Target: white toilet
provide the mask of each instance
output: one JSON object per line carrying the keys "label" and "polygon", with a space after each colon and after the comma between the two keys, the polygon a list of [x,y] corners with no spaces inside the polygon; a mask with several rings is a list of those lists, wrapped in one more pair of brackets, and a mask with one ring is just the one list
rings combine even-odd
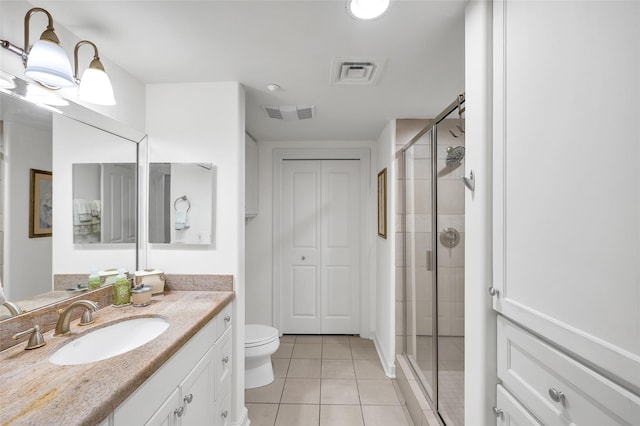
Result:
{"label": "white toilet", "polygon": [[271,360],[271,356],[279,347],[279,331],[271,326],[252,324],[246,324],[245,329],[245,389],[249,389],[264,386],[270,383],[274,380],[274,375]]}

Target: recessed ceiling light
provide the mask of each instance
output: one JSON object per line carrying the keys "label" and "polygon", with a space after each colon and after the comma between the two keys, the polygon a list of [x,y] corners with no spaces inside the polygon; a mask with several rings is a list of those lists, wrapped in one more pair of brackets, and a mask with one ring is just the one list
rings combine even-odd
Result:
{"label": "recessed ceiling light", "polygon": [[273,84],[267,84],[266,87],[269,91],[273,92],[274,91],[278,91],[282,88],[277,84]]}
{"label": "recessed ceiling light", "polygon": [[354,18],[362,20],[371,20],[379,17],[386,12],[390,4],[390,0],[347,0],[347,11]]}

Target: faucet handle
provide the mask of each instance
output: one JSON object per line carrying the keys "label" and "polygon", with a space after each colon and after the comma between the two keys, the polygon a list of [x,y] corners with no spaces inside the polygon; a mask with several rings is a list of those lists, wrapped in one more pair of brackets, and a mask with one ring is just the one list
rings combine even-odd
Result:
{"label": "faucet handle", "polygon": [[32,328],[22,332],[15,334],[11,339],[16,340],[28,334],[32,334],[31,335],[28,342],[24,350],[29,350],[38,348],[44,346],[46,343],[42,334],[40,330],[40,326],[36,324]]}

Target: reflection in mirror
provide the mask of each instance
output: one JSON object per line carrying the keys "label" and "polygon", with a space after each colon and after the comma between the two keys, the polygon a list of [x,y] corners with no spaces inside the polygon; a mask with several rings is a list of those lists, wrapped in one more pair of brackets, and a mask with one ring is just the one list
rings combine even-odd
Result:
{"label": "reflection in mirror", "polygon": [[82,244],[101,243],[105,244],[118,243],[135,243],[136,203],[136,163],[82,163],[84,164],[73,164],[73,244]]}
{"label": "reflection in mirror", "polygon": [[[137,267],[137,244],[112,245],[106,250],[97,249],[99,245],[85,246],[74,246],[72,236],[72,192],[71,163],[136,163],[138,142],[145,139],[142,134],[75,104],[53,106],[54,100],[46,101],[49,105],[27,100],[29,84],[0,70],[0,280],[6,298],[25,312],[74,296],[78,293],[64,290],[72,286],[77,290],[77,284],[86,285],[86,278],[92,269],[100,270],[115,267],[124,267],[133,272]],[[53,178],[53,225],[52,236],[29,239],[29,223],[30,169],[51,171]],[[61,290],[54,290],[54,277],[81,277],[78,282],[61,283]],[[12,310],[0,304],[0,320],[11,316]],[[55,91],[42,90],[51,97],[57,98]]]}
{"label": "reflection in mirror", "polygon": [[215,178],[215,169],[212,164],[196,163],[150,163],[149,168],[149,243],[195,244],[214,244]]}

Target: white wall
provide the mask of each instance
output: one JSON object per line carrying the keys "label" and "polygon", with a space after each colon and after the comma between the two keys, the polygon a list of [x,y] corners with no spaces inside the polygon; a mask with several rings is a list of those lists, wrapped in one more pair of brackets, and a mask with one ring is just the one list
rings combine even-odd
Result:
{"label": "white wall", "polygon": [[246,416],[244,405],[244,312],[245,303],[244,276],[245,248],[244,205],[245,154],[244,135],[245,99],[243,86],[235,82],[210,83],[158,84],[147,86],[147,129],[149,136],[149,162],[186,162],[211,163],[217,168],[215,207],[215,243],[211,245],[192,246],[150,245],[146,250],[147,259],[142,266],[157,268],[173,274],[233,274],[236,297],[234,303],[233,365],[232,386],[232,424],[243,422]]}
{"label": "white wall", "polygon": [[477,426],[495,424],[496,420],[491,410],[495,404],[496,366],[496,316],[491,306],[492,301],[488,294],[488,288],[492,286],[492,160],[491,134],[492,110],[492,9],[490,1],[473,1],[467,6],[465,23],[466,69],[465,83],[466,91],[466,148],[465,157],[466,177],[472,169],[476,180],[475,192],[466,191],[465,208],[465,365],[465,419],[472,419]]}
{"label": "white wall", "polygon": [[51,140],[50,129],[39,129],[16,122],[6,121],[4,125],[4,135],[6,147],[5,156],[5,177],[3,181],[7,183],[4,191],[5,223],[12,226],[4,226],[4,286],[7,299],[16,301],[27,298],[39,293],[50,291],[52,285],[51,262],[34,265],[34,259],[52,259],[52,237],[29,238],[29,219],[30,169],[52,171]]}
{"label": "white wall", "polygon": [[[100,51],[100,58],[111,80],[117,104],[116,106],[99,106],[81,102],[77,97],[75,88],[55,91],[61,96],[69,100],[124,124],[138,130],[144,130],[145,86],[121,68],[106,55],[104,51]],[[22,48],[24,41],[24,14],[35,5],[22,1],[0,1],[0,37]],[[24,68],[19,56],[4,49],[0,49],[0,69],[22,79],[28,80],[24,75]],[[76,43],[85,37],[81,34],[75,35],[57,22],[53,16],[56,33],[73,66],[73,50]],[[30,44],[34,43],[46,26],[46,16],[42,13],[36,13],[31,17],[30,32]],[[79,62],[79,74],[83,71],[90,62],[93,52],[89,46],[84,46],[80,49]],[[102,118],[91,115],[85,115],[82,119],[86,121],[94,121],[99,125],[104,126]],[[77,114],[83,114],[82,109],[77,109]]]}
{"label": "white wall", "polygon": [[54,113],[52,134],[53,154],[53,197],[54,203],[53,226],[53,274],[88,273],[92,270],[99,270],[113,268],[124,268],[130,271],[135,271],[135,244],[87,245],[78,245],[73,243],[73,192],[72,163],[135,163],[137,144]]}
{"label": "white wall", "polygon": [[[395,166],[395,156],[394,152],[396,135],[396,124],[394,119],[388,123],[380,135],[377,142],[377,167],[374,167],[376,176],[382,169],[387,168],[387,239],[376,237],[375,271],[376,281],[375,335],[374,340],[387,375],[395,378],[395,323],[396,319],[395,286],[395,266],[396,246],[395,242],[396,216],[396,184],[397,174]],[[377,190],[377,178],[375,189]]]}

